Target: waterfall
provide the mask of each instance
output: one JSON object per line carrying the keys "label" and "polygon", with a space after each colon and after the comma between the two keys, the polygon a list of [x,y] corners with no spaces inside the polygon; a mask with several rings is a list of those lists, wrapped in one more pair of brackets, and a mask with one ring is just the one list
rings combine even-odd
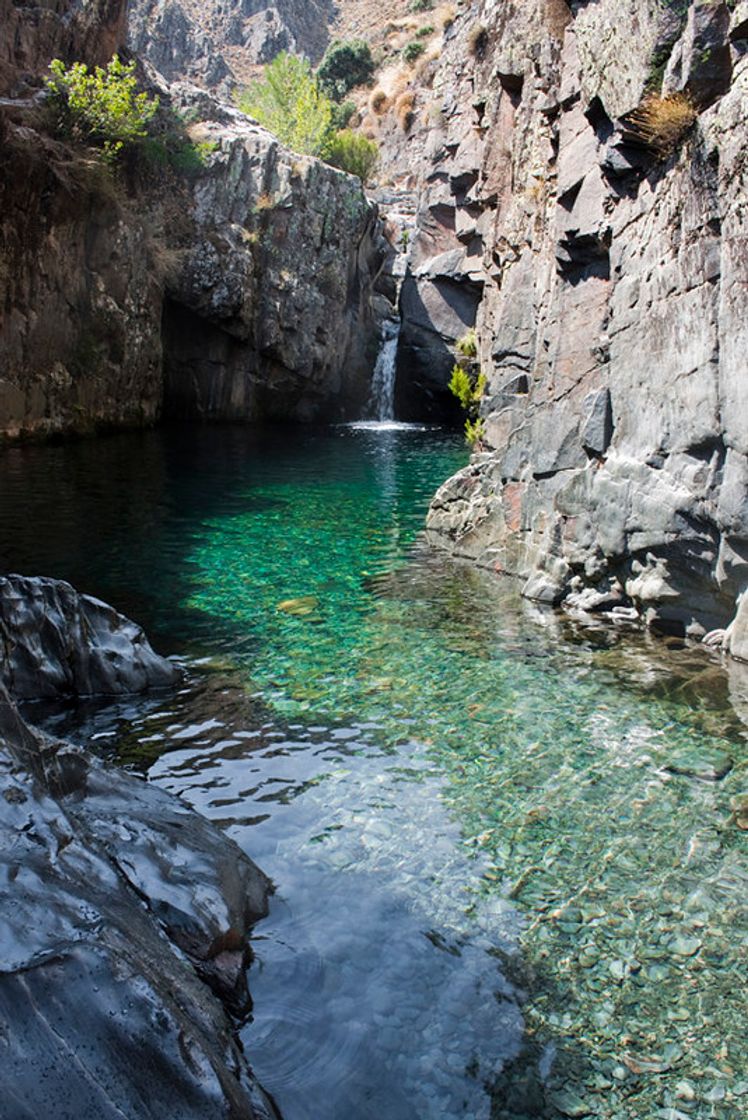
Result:
{"label": "waterfall", "polygon": [[383,421],[394,419],[394,393],[397,351],[400,328],[400,320],[385,320],[382,330],[382,339],[373,374],[368,409],[374,420]]}

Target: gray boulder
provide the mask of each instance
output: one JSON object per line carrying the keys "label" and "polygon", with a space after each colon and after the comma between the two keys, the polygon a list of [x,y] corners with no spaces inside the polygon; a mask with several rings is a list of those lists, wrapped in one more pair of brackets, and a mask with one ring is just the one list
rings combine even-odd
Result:
{"label": "gray boulder", "polygon": [[154,652],[141,628],[103,602],[75,591],[67,582],[47,578],[10,575],[0,577],[0,680],[16,700],[78,695],[138,693],[153,688],[169,687],[177,682],[179,674],[174,665]]}

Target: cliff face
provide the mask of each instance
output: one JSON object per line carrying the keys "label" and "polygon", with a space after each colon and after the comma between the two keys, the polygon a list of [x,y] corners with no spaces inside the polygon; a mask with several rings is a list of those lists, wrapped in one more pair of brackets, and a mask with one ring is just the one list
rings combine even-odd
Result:
{"label": "cliff face", "polygon": [[[441,488],[429,515],[433,543],[500,571],[522,576],[527,596],[602,610],[632,603],[652,625],[698,634],[727,622],[748,582],[748,422],[746,386],[748,256],[744,127],[748,100],[748,3],[632,1],[566,5],[562,0],[485,0],[456,21],[432,95],[438,111],[428,141],[410,283],[423,306],[439,297],[439,275],[481,291],[477,320],[480,365],[489,382],[481,410],[486,438],[469,467]],[[634,116],[648,88],[664,95],[684,91],[696,109],[694,122],[668,153],[645,144]]]}
{"label": "cliff face", "polygon": [[0,97],[17,96],[40,85],[42,75],[51,58],[58,57],[68,62],[83,58],[95,65],[105,64],[124,39],[127,12],[124,0],[60,0],[52,5],[38,0],[28,0],[22,5],[11,0],[0,0],[0,27],[4,28],[0,42]]}
{"label": "cliff face", "polygon": [[136,54],[150,62],[169,81],[187,79],[209,88],[246,83],[252,75],[253,67],[270,61],[281,51],[303,54],[316,63],[320,60],[329,42],[329,26],[334,14],[332,0],[276,0],[275,4],[260,0],[243,0],[240,4],[200,3],[190,0],[130,0],[128,44]]}
{"label": "cliff face", "polygon": [[[375,282],[387,249],[379,231],[375,207],[366,201],[358,181],[319,162],[294,156],[248,119],[188,86],[160,90],[162,104],[191,118],[190,138],[201,147],[202,164],[188,170],[112,177],[87,154],[51,140],[39,123],[39,108],[26,98],[7,98],[0,106],[0,432],[8,437],[150,423],[164,413],[222,418],[340,418],[359,415],[367,396],[385,298],[375,295]],[[36,42],[39,12],[30,8],[19,24],[14,79],[8,87],[18,93],[22,63],[38,67],[34,82],[54,54],[100,63],[103,40],[115,45],[122,21],[111,2],[98,38],[88,22],[62,52],[56,31]],[[77,26],[75,4],[60,14],[60,25]]]}

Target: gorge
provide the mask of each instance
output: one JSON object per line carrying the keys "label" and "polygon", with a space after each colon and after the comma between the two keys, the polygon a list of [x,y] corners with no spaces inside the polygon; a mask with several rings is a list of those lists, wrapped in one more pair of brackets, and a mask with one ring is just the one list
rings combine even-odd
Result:
{"label": "gorge", "polygon": [[[739,1120],[748,1095],[744,1032],[748,799],[746,634],[745,151],[747,4],[718,2],[503,0],[441,4],[285,3],[240,5],[63,0],[51,7],[0,0],[0,294],[0,663],[4,862],[0,979],[0,1066],[9,1116],[283,1117],[287,1120],[500,1120],[594,1116],[617,1120]],[[282,49],[319,61],[332,40],[365,35],[377,61],[371,86],[353,89],[353,126],[380,144],[379,165],[368,185],[314,157],[292,152],[233,105],[232,92]],[[42,85],[51,58],[105,65],[116,50],[130,58],[187,164],[126,161],[116,175],[50,128]],[[469,451],[448,383],[455,363],[484,384]],[[681,113],[676,133],[658,141],[650,113]]]}

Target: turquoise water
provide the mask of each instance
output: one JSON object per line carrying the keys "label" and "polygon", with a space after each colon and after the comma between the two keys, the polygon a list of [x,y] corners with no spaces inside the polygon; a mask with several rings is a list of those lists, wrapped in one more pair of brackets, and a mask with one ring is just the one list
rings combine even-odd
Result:
{"label": "turquoise water", "polygon": [[126,436],[62,447],[11,449],[0,458],[3,567],[60,576],[114,603],[146,625],[156,645],[183,659],[187,678],[178,695],[103,707],[87,704],[44,715],[52,725],[145,772],[219,822],[273,876],[278,888],[270,918],[256,930],[255,1015],[243,1034],[252,1060],[289,1120],[573,1116],[738,1118],[748,1102],[745,1045],[747,843],[731,806],[748,788],[745,739],[748,681],[704,651],[563,617],[520,601],[513,584],[433,556],[417,541],[426,506],[436,486],[466,460],[458,439],[436,430],[253,430],[226,428]]}

